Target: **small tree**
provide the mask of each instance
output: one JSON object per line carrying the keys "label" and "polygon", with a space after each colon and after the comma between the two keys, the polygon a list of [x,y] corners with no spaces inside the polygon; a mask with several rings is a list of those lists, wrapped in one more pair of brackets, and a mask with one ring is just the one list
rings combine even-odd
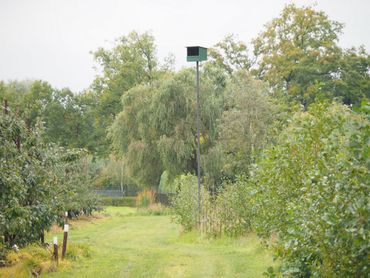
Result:
{"label": "small tree", "polygon": [[4,236],[5,243],[11,245],[16,243],[22,245],[32,241],[39,240],[43,241],[44,230],[49,228],[51,224],[57,220],[58,212],[58,207],[54,201],[55,191],[55,175],[53,171],[53,163],[49,156],[48,149],[41,137],[42,129],[41,125],[36,125],[35,129],[27,129],[24,122],[11,113],[0,116],[0,167],[1,171],[0,180],[0,234]]}
{"label": "small tree", "polygon": [[88,214],[96,208],[97,200],[89,190],[90,180],[87,171],[87,165],[84,159],[84,151],[78,150],[70,150],[45,144],[42,137],[43,128],[40,122],[33,128],[27,128],[23,120],[9,112],[0,116],[0,198],[0,235],[4,236],[5,243],[10,246],[14,244],[25,245],[34,241],[44,241],[44,231],[50,228],[52,224],[60,221],[66,209],[77,212],[83,211]]}

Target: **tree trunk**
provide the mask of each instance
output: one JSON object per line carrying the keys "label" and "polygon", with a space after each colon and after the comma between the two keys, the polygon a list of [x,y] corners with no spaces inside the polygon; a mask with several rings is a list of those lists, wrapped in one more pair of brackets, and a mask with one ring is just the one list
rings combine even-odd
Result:
{"label": "tree trunk", "polygon": [[45,242],[45,232],[43,228],[40,233],[40,240],[41,244],[44,244]]}

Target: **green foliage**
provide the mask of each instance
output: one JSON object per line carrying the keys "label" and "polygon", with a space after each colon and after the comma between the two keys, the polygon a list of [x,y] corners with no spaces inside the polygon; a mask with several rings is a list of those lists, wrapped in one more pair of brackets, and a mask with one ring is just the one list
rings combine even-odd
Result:
{"label": "green foliage", "polygon": [[278,255],[283,261],[282,273],[296,277],[365,277],[369,271],[368,266],[370,228],[368,219],[370,218],[369,199],[369,183],[370,174],[368,161],[369,145],[369,121],[362,116],[351,111],[346,107],[335,103],[330,105],[317,104],[309,108],[308,112],[297,113],[288,127],[282,132],[277,145],[268,149],[254,171],[251,182],[255,192],[252,196],[255,201],[254,210],[257,214],[254,225],[261,234],[268,236],[274,235],[278,237],[275,247]]}
{"label": "green foliage", "polygon": [[[125,175],[141,186],[163,184],[166,177],[166,184],[170,186],[174,177],[185,172],[195,173],[196,164],[195,155],[195,146],[196,130],[194,126],[195,120],[195,101],[193,72],[187,70],[148,86],[141,85],[130,90],[123,96],[123,110],[117,117],[110,130],[113,146],[118,154],[123,156],[125,167]],[[222,89],[212,90],[216,80],[208,79],[207,74],[203,81],[201,105],[202,132],[201,137],[201,151],[203,155],[202,164],[209,183],[220,183],[221,176],[234,176],[246,170],[257,154],[267,142],[267,134],[274,123],[279,117],[278,106],[269,98],[267,89],[262,82],[253,80],[247,72],[237,72],[226,86],[226,90]],[[161,183],[159,174],[165,171],[166,176]]]}
{"label": "green foliage", "polygon": [[0,167],[1,171],[0,180],[1,195],[0,200],[0,235],[4,236],[5,242],[10,245],[15,243],[19,244],[23,244],[40,238],[44,229],[49,227],[56,219],[55,210],[53,203],[53,182],[54,176],[52,170],[53,165],[51,160],[48,156],[48,149],[43,143],[40,137],[40,126],[35,131],[27,130],[23,121],[11,114],[0,114]]}
{"label": "green foliage", "polygon": [[175,188],[175,184],[171,181],[170,180],[167,171],[164,171],[161,176],[158,188],[158,192],[161,193],[175,193],[177,189]]}
{"label": "green foliage", "polygon": [[258,66],[255,72],[257,76],[267,81],[278,90],[284,90],[289,100],[293,101],[297,101],[306,106],[322,96],[317,95],[328,92],[323,89],[335,74],[338,68],[338,62],[341,57],[341,51],[337,44],[338,38],[344,25],[334,21],[330,20],[324,12],[315,10],[311,7],[298,7],[291,3],[285,7],[278,18],[274,19],[266,25],[264,30],[254,41],[254,53],[256,57]]}
{"label": "green foliage", "polygon": [[91,131],[94,126],[94,116],[91,111],[94,105],[93,96],[87,92],[79,95],[75,95],[68,89],[57,90],[46,82],[37,80],[28,82],[14,81],[3,84],[0,93],[0,100],[2,104],[4,100],[7,100],[13,112],[17,114],[24,119],[27,127],[33,128],[40,119],[44,124],[43,140],[48,143],[54,143],[64,147],[73,148],[85,148],[93,152],[98,152],[99,150],[95,141],[96,139]]}
{"label": "green foliage", "polygon": [[207,177],[214,183],[221,183],[221,177],[233,178],[238,174],[247,172],[250,165],[269,140],[272,140],[270,131],[276,121],[281,118],[279,108],[268,95],[268,90],[266,86],[263,82],[254,80],[247,72],[241,71],[235,73],[227,85],[224,94],[223,111],[217,127],[218,136],[214,146],[205,157],[203,163]]}
{"label": "green foliage", "polygon": [[162,168],[160,163],[158,163],[158,153],[153,141],[151,138],[152,134],[150,133],[151,129],[147,127],[149,120],[149,108],[152,92],[149,87],[143,86],[138,86],[125,93],[123,100],[123,110],[116,118],[110,130],[110,136],[112,140],[114,148],[119,155],[124,155],[123,159],[125,170],[125,174],[133,179],[135,183],[142,186],[149,185],[157,185]]}
{"label": "green foliage", "polygon": [[107,155],[109,150],[109,142],[106,137],[106,130],[112,123],[117,114],[121,111],[121,97],[125,92],[139,84],[151,84],[155,79],[159,71],[157,68],[156,48],[154,42],[154,36],[147,32],[140,34],[134,31],[125,36],[118,38],[113,49],[106,49],[100,48],[93,53],[95,61],[99,64],[102,72],[94,81],[92,87],[97,96],[97,102],[94,111],[96,119],[94,124],[96,131],[101,136],[97,138],[99,143],[105,146],[105,155]]}
{"label": "green foliage", "polygon": [[127,36],[123,36],[117,39],[115,47],[111,50],[100,48],[93,53],[95,61],[102,67],[103,72],[103,76],[98,76],[94,82],[94,86],[98,92],[105,94],[106,100],[106,108],[110,109],[106,112],[115,114],[120,109],[116,110],[109,104],[112,104],[112,97],[107,94],[110,91],[114,96],[119,98],[123,92],[144,81],[153,81],[156,69],[158,63],[156,57],[156,48],[154,42],[154,38],[150,33],[146,32],[142,34],[132,31]]}
{"label": "green foliage", "polygon": [[[193,229],[197,227],[197,223],[200,217],[198,207],[198,196],[197,177],[190,174],[178,176],[174,181],[175,188],[178,188],[178,193],[173,199],[172,203],[172,207],[174,214],[174,221],[182,225],[184,229],[188,231]],[[203,195],[206,194],[206,189],[205,191],[203,187],[201,194],[202,199],[205,199]]]}
{"label": "green foliage", "polygon": [[333,78],[332,84],[332,88],[324,88],[333,91],[333,95],[347,105],[354,105],[355,107],[359,107],[364,99],[370,99],[370,76],[369,72],[370,66],[370,55],[366,51],[364,47],[357,48],[359,49],[353,48],[349,49],[343,52],[342,58],[340,59],[338,72],[335,78]]}
{"label": "green foliage", "polygon": [[[150,85],[140,85],[126,92],[122,99],[123,110],[116,118],[109,133],[113,143],[113,147],[118,154],[123,156],[126,175],[138,184],[144,187],[159,185],[161,172],[167,171],[169,180],[184,172],[195,172],[196,164],[195,154],[196,130],[194,125],[195,117],[194,71],[183,70],[173,76],[162,79]],[[211,90],[210,81],[206,79],[201,89],[202,93],[202,134],[203,140],[202,151],[206,151],[215,139],[217,120],[220,115],[222,105],[221,98],[218,93]]]}
{"label": "green foliage", "polygon": [[370,66],[370,56],[363,47],[344,50],[339,47],[337,43],[344,25],[331,19],[322,11],[318,11],[311,7],[300,7],[290,4],[285,7],[279,17],[274,19],[266,25],[264,30],[254,41],[254,54],[258,65],[253,70],[256,76],[266,81],[290,101],[302,103],[305,107],[317,100],[328,99],[337,99],[348,105],[359,106],[363,98],[369,98],[370,94],[369,86],[370,82],[369,70]]}
{"label": "green foliage", "polygon": [[156,142],[159,155],[164,169],[168,171],[169,176],[173,177],[181,172],[190,171],[188,167],[194,155],[195,140],[193,127],[194,125],[194,98],[194,80],[191,76],[189,71],[184,71],[176,76],[172,79],[164,82],[153,99],[151,104],[153,117],[151,117],[152,125],[158,136]]}
{"label": "green foliage", "polygon": [[[185,230],[191,230],[198,227],[204,233],[214,236],[220,236],[223,234],[230,236],[241,236],[251,231],[251,225],[253,217],[252,206],[250,199],[250,189],[246,183],[244,178],[238,178],[237,182],[228,184],[224,183],[224,188],[220,189],[217,195],[211,195],[202,185],[201,190],[201,210],[199,214],[198,201],[198,196],[197,177],[188,174],[180,176],[175,179],[174,183],[178,189],[178,192],[173,199],[171,204],[174,215],[174,221],[182,225]],[[201,226],[198,225],[200,220]]]}
{"label": "green foliage", "polygon": [[55,90],[51,92],[50,99],[44,107],[39,116],[45,123],[45,140],[48,142],[53,142],[65,147],[75,148],[79,148],[87,146],[90,143],[88,139],[90,134],[86,109],[80,101],[81,97],[77,97],[68,89],[64,89],[60,91]]}
{"label": "green foliage", "polygon": [[243,70],[249,70],[251,66],[252,62],[248,54],[248,50],[246,44],[241,41],[237,41],[237,36],[232,34],[228,34],[222,41],[218,43],[213,47],[209,49],[209,55],[211,59],[211,63],[218,67],[231,76],[234,71]]}
{"label": "green foliage", "polygon": [[124,161],[112,155],[107,158],[94,158],[94,161],[89,162],[89,172],[92,178],[92,186],[96,189],[102,190],[107,189],[115,189],[119,188],[123,195],[131,195],[139,190],[132,180],[127,175],[125,172]]}
{"label": "green foliage", "polygon": [[[239,236],[251,231],[253,218],[252,206],[250,198],[250,189],[242,177],[239,177],[235,183],[224,183],[223,187],[218,194],[215,199],[212,213],[215,212],[215,219],[212,220],[220,223],[220,231],[230,236]],[[213,231],[214,234],[217,233],[217,231]]]}
{"label": "green foliage", "polygon": [[66,258],[71,261],[76,261],[80,259],[86,258],[90,258],[92,254],[91,250],[89,246],[84,244],[70,244],[68,247],[66,254]]}
{"label": "green foliage", "polygon": [[86,150],[76,149],[53,148],[52,156],[56,164],[53,170],[56,176],[56,187],[58,191],[55,197],[56,203],[66,211],[68,211],[70,217],[76,217],[81,214],[90,215],[93,211],[98,209],[98,198],[92,190],[91,182],[92,178],[89,169],[90,159],[86,154]]}
{"label": "green foliage", "polygon": [[44,232],[54,223],[60,220],[65,210],[78,214],[82,211],[88,215],[96,208],[97,200],[89,191],[89,177],[87,173],[87,162],[84,158],[84,153],[80,150],[67,150],[63,148],[58,148],[45,144],[42,137],[43,131],[42,125],[36,124],[35,128],[26,128],[25,122],[11,112],[0,115],[0,167],[1,171],[0,180],[0,235],[4,237],[5,243],[10,246],[14,244],[22,245],[39,240],[43,241]]}
{"label": "green foliage", "polygon": [[[166,74],[169,70],[159,70],[156,55],[156,49],[153,36],[148,33],[140,34],[136,32],[132,32],[125,36],[120,37],[112,49],[99,49],[93,53],[95,60],[100,67],[102,73],[97,75],[90,89],[79,94],[74,94],[67,88],[60,90],[53,88],[45,81],[12,81],[7,83],[1,82],[0,91],[0,101],[8,100],[12,107],[18,107],[20,113],[25,120],[28,126],[33,127],[40,117],[45,124],[45,130],[44,139],[48,142],[57,143],[62,146],[72,148],[85,148],[99,156],[109,156],[109,141],[106,136],[106,130],[112,123],[115,117],[121,110],[120,97],[129,89],[139,84],[149,84],[159,77]],[[170,67],[170,63],[166,67]]]}

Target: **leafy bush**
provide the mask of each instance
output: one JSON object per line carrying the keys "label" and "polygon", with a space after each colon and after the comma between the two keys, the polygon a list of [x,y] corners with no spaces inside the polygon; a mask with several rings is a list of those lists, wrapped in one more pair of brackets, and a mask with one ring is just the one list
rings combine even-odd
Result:
{"label": "leafy bush", "polygon": [[239,177],[236,183],[224,184],[224,187],[217,195],[211,196],[207,189],[202,186],[201,193],[201,211],[199,215],[198,202],[198,198],[197,177],[189,175],[182,175],[175,179],[176,186],[180,189],[178,193],[174,198],[172,204],[172,208],[174,215],[174,220],[183,226],[185,230],[191,230],[197,227],[198,221],[202,224],[199,228],[202,232],[214,236],[218,236],[222,234],[226,234],[230,236],[239,236],[251,230],[252,206],[249,197],[250,197],[248,185],[244,181],[244,177]]}
{"label": "leafy bush", "polygon": [[335,104],[330,105],[316,104],[307,111],[296,114],[291,123],[282,133],[276,146],[269,148],[254,170],[251,179],[251,185],[256,190],[254,208],[257,213],[254,224],[260,234],[266,236],[277,235],[278,239],[274,245],[278,255],[283,261],[282,270],[283,274],[295,277],[368,277],[369,269],[370,210],[369,163],[369,120],[341,105]]}
{"label": "leafy bush", "polygon": [[136,198],[136,206],[139,208],[146,208],[155,203],[155,191],[151,189],[146,189],[145,191],[139,192]]}
{"label": "leafy bush", "polygon": [[58,147],[53,149],[53,155],[57,168],[56,166],[53,170],[57,178],[57,186],[62,193],[59,197],[60,205],[64,207],[64,210],[68,211],[70,217],[76,217],[82,214],[87,215],[91,215],[93,211],[99,209],[98,202],[98,197],[92,189],[92,175],[89,170],[89,167],[91,159],[83,149],[66,149]]}
{"label": "leafy bush", "polygon": [[135,207],[136,205],[136,197],[102,197],[101,200],[101,204],[104,206],[120,206]]}
{"label": "leafy bush", "polygon": [[221,226],[219,229],[229,236],[239,236],[251,230],[252,212],[251,204],[250,199],[250,189],[247,183],[244,182],[245,179],[242,177],[238,177],[236,182],[224,185],[224,187],[217,196],[215,202],[215,211],[217,220]]}
{"label": "leafy bush", "polygon": [[[197,177],[190,174],[182,175],[173,180],[176,188],[179,188],[178,194],[173,198],[172,204],[172,208],[174,215],[174,221],[182,225],[185,230],[191,230],[196,227],[201,215],[199,214],[198,203],[198,196]],[[201,190],[201,197],[202,205],[209,201],[209,196],[207,191],[203,187]]]}
{"label": "leafy bush", "polygon": [[42,238],[43,230],[48,228],[55,221],[58,214],[54,199],[55,195],[55,176],[53,172],[53,160],[50,158],[48,146],[43,143],[40,137],[42,130],[41,126],[37,126],[35,130],[27,130],[25,123],[23,121],[11,114],[0,114],[0,167],[1,171],[0,180],[0,236],[4,236],[4,241],[6,245],[11,246],[14,244],[23,245]]}

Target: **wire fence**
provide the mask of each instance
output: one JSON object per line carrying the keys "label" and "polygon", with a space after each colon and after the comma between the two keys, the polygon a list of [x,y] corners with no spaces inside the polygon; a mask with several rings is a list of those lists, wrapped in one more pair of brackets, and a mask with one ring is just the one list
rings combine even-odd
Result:
{"label": "wire fence", "polygon": [[174,193],[156,193],[155,196],[155,201],[156,203],[160,203],[166,206],[170,206],[173,198],[174,198],[176,194]]}
{"label": "wire fence", "polygon": [[[137,195],[139,191],[135,190],[129,190],[127,191],[123,190],[123,191],[119,188],[116,188],[112,189],[95,189],[94,192],[98,195],[102,197],[111,197],[115,198],[124,197],[132,197],[137,196]],[[171,200],[175,195],[175,193],[157,193],[159,192],[155,193],[155,201],[156,203],[160,203],[167,206],[171,204]]]}
{"label": "wire fence", "polygon": [[116,188],[112,189],[95,189],[94,191],[97,195],[107,197],[129,197],[136,196],[138,192],[137,190],[123,190],[123,191],[119,188]]}

